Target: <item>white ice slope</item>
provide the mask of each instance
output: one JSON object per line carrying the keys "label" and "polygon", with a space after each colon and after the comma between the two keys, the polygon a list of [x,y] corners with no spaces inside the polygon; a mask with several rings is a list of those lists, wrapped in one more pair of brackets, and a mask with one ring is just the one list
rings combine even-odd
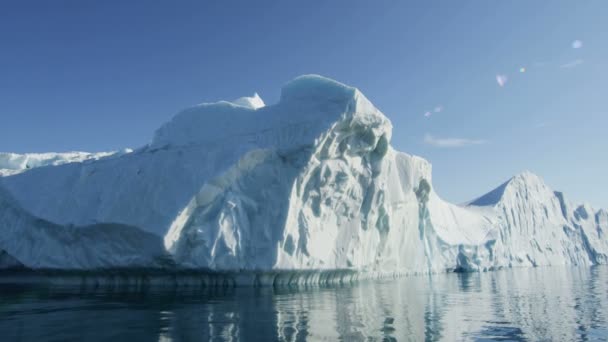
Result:
{"label": "white ice slope", "polygon": [[[466,206],[458,206],[445,202],[432,190],[431,165],[424,159],[396,151],[390,146],[391,122],[356,89],[319,76],[301,76],[283,87],[280,102],[267,107],[258,96],[233,101],[199,105],[181,112],[158,130],[150,144],[129,154],[89,162],[43,167],[0,179],[19,205],[34,215],[57,224],[82,226],[112,222],[149,232],[164,240],[165,247],[177,264],[183,267],[261,271],[284,270],[353,270],[367,275],[441,272],[451,270],[479,270],[519,266],[606,263],[608,241],[604,233],[608,227],[608,214],[585,206],[574,206],[532,174],[523,173]],[[24,253],[18,255],[8,247],[21,242],[17,231],[33,228],[3,219],[0,228],[7,238],[0,240],[0,246],[27,267],[40,266],[40,256]],[[93,262],[75,252],[52,266],[60,268],[91,268],[117,265],[118,260]],[[107,248],[120,244],[121,236],[117,234],[107,238]],[[41,234],[33,239],[42,246],[55,241]],[[61,226],[49,225],[37,229],[48,232]]]}

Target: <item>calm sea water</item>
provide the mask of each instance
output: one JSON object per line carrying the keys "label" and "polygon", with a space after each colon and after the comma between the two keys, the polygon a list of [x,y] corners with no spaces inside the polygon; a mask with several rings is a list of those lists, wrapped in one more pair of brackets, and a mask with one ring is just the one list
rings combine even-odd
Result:
{"label": "calm sea water", "polygon": [[587,268],[544,268],[508,270],[478,274],[448,274],[429,276],[415,276],[392,280],[362,282],[356,285],[321,288],[251,288],[195,290],[149,289],[145,291],[113,290],[94,290],[83,288],[31,285],[0,284],[0,340],[5,341],[172,341],[240,340],[249,341],[311,341],[424,340],[490,340],[573,341],[608,340],[608,266]]}

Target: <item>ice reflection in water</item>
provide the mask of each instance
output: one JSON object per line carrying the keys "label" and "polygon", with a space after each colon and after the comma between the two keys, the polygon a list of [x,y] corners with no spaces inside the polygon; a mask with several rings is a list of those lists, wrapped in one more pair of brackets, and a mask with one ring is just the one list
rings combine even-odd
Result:
{"label": "ice reflection in water", "polygon": [[479,274],[453,274],[412,277],[388,281],[366,282],[351,286],[301,289],[289,288],[275,289],[269,288],[149,290],[136,292],[124,290],[99,290],[0,284],[0,330],[4,340],[73,340],[190,341],[215,339],[224,340],[302,341],[307,340],[418,340],[608,340],[608,326],[606,312],[608,301],[608,266],[588,268],[546,268],[509,270]]}

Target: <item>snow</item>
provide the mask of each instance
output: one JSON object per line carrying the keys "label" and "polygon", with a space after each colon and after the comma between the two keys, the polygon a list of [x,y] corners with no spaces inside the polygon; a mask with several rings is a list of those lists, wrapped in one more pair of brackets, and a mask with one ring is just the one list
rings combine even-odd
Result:
{"label": "snow", "polygon": [[233,101],[234,104],[256,110],[265,106],[264,102],[256,92],[252,97],[242,97]]}
{"label": "snow", "polygon": [[313,282],[333,273],[336,281],[363,277],[459,270],[479,271],[508,267],[571,264],[589,265],[608,262],[608,212],[568,202],[563,194],[553,191],[538,176],[526,171],[485,195],[463,206],[447,203],[433,189],[431,164],[422,158],[394,150],[391,146],[392,123],[357,89],[317,75],[305,75],[284,85],[278,104],[266,105],[258,96],[198,105],[180,112],[157,130],[149,144],[130,153],[37,168],[0,178],[0,185],[6,188],[4,209],[0,209],[0,248],[27,267],[96,268],[135,265],[156,266],[167,257],[179,267],[241,272],[265,272],[266,282]]}

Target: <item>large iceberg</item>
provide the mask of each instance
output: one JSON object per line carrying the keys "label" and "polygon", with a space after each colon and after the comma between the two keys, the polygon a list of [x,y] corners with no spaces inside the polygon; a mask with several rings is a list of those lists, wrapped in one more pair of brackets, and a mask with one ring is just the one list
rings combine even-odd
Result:
{"label": "large iceberg", "polygon": [[588,265],[608,262],[608,212],[571,204],[562,193],[552,191],[540,178],[528,172],[517,175],[496,189],[464,206],[444,202],[433,190],[430,164],[424,159],[394,150],[390,144],[393,125],[358,89],[315,75],[297,77],[283,87],[279,103],[266,106],[257,94],[230,102],[206,103],[182,111],[156,131],[151,142],[140,149],[106,158],[34,168],[0,178],[0,186],[7,190],[0,192],[0,249],[14,261],[31,268],[93,269],[136,265],[236,272],[295,272],[338,271],[365,276],[377,276],[454,271],[479,271],[508,267],[573,264]]}

